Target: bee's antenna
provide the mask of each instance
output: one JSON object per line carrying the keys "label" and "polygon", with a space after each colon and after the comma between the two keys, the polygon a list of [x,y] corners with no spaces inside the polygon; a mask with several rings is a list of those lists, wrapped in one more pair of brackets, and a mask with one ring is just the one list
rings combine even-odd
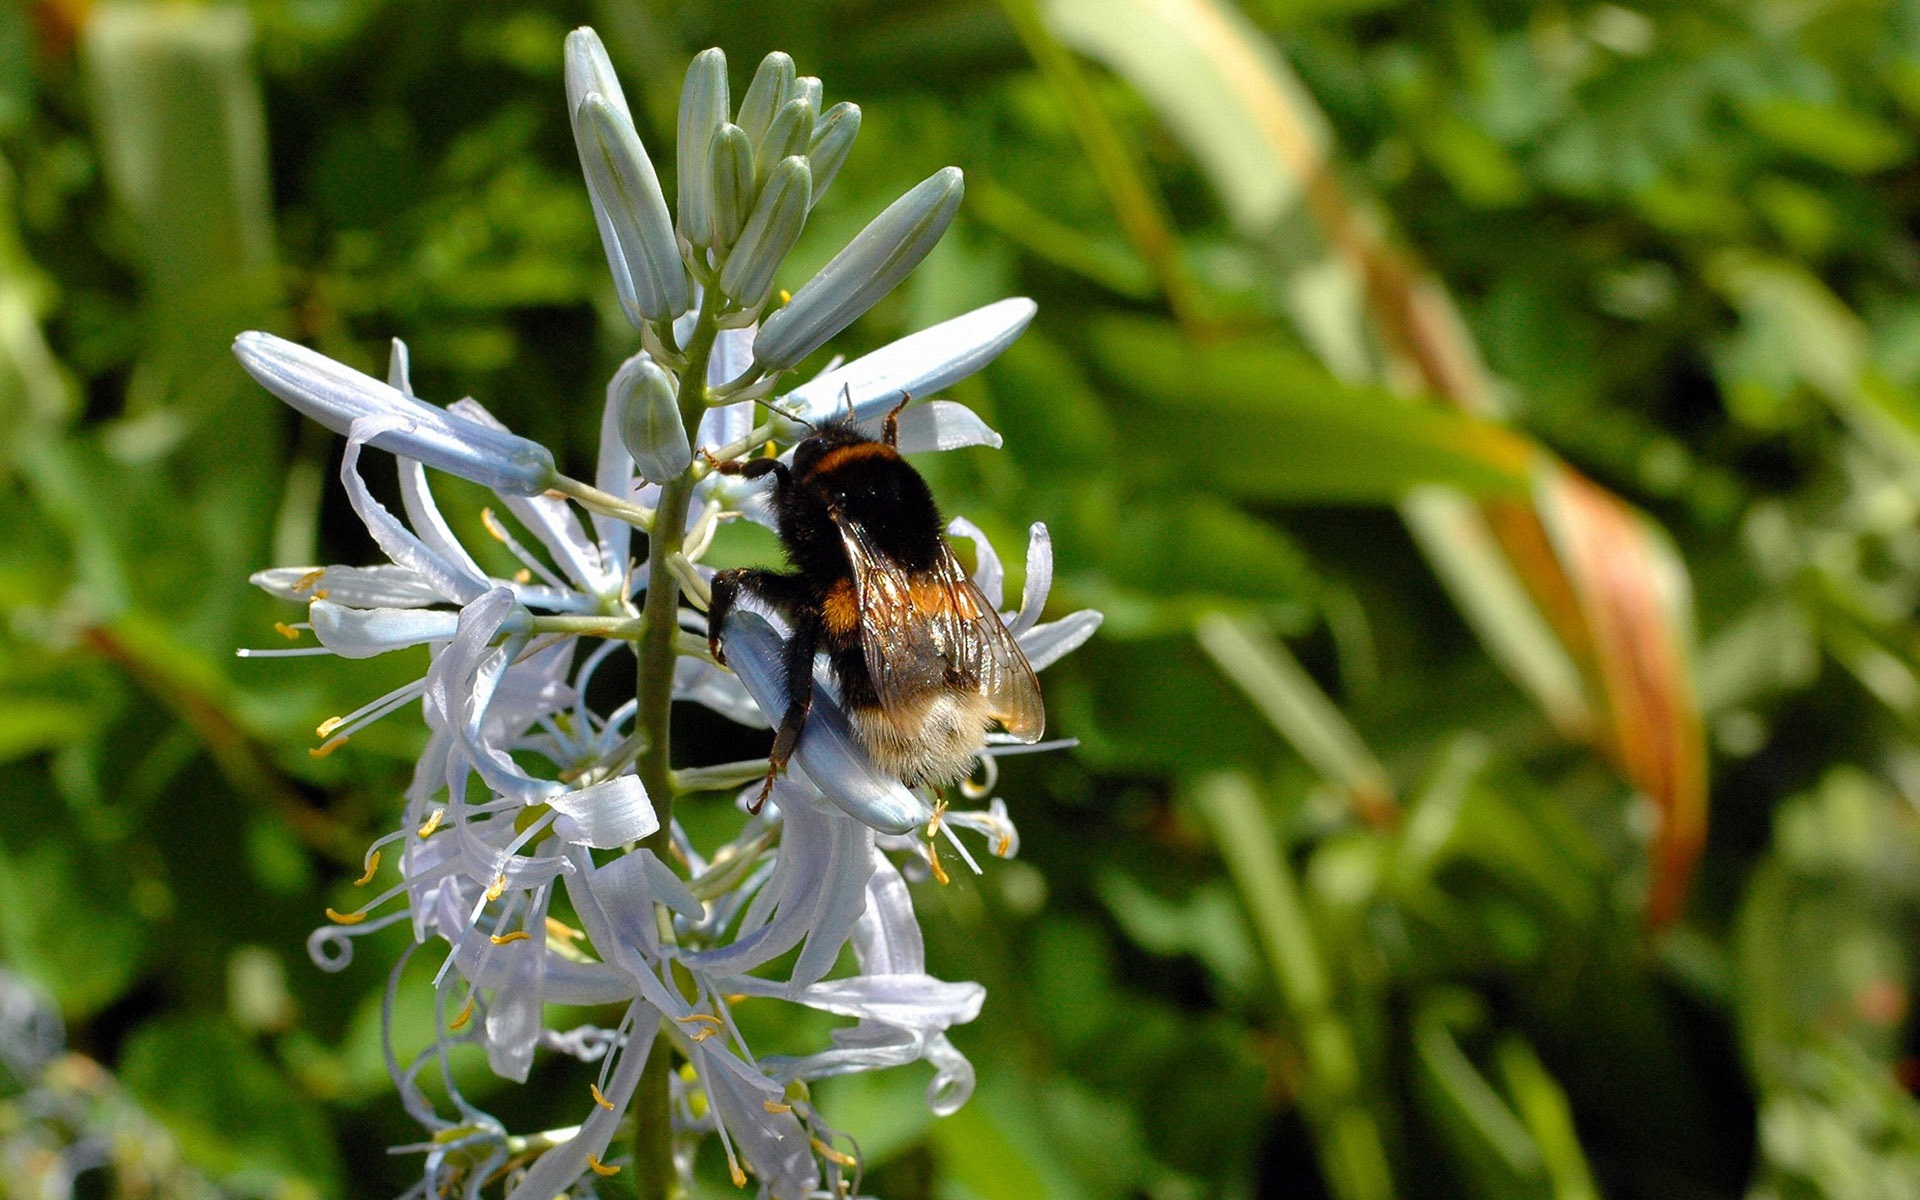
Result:
{"label": "bee's antenna", "polygon": [[761,401],[769,410],[805,426],[810,430],[817,432],[818,426],[813,422],[802,416],[796,411],[765,401]]}
{"label": "bee's antenna", "polygon": [[843,383],[843,397],[846,407],[846,418],[849,424],[853,423],[854,415],[854,404],[851,396],[850,385]]}
{"label": "bee's antenna", "polygon": [[903,390],[901,394],[901,399],[887,414],[883,423],[883,440],[887,446],[897,446],[898,436],[898,419],[900,412],[912,401],[912,394]]}

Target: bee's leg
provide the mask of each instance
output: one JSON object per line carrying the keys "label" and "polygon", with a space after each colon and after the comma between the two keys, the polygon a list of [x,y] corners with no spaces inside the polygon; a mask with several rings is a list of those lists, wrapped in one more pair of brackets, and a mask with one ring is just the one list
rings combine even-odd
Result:
{"label": "bee's leg", "polygon": [[740,593],[745,592],[783,613],[793,613],[805,598],[805,580],[801,577],[758,568],[738,568],[717,572],[712,581],[708,613],[708,630],[709,650],[717,662],[726,665],[722,639],[726,619]]}
{"label": "bee's leg", "polygon": [[901,400],[888,412],[883,422],[883,442],[890,447],[897,447],[898,437],[898,419],[900,412],[912,401],[912,394],[903,391]]}
{"label": "bee's leg", "polygon": [[756,479],[771,473],[776,477],[776,491],[783,494],[791,479],[788,467],[777,459],[757,457],[753,458],[719,460],[707,455],[709,461],[718,473],[726,475],[736,475],[749,479]]}
{"label": "bee's leg", "polygon": [[798,743],[811,707],[814,685],[813,664],[819,627],[818,619],[806,614],[797,618],[786,648],[786,665],[788,704],[779,724],[769,758],[769,771],[760,793],[749,810],[757,814],[771,790],[775,778],[784,771]]}

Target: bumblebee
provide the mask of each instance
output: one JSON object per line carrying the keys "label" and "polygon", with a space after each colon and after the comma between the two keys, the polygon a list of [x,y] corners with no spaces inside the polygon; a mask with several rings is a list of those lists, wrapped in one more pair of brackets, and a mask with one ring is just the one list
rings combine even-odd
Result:
{"label": "bumblebee", "polygon": [[898,452],[898,416],[907,399],[887,415],[879,441],[863,435],[847,418],[818,427],[794,449],[790,466],[770,457],[715,463],[721,473],[774,478],[772,506],[791,571],[750,568],[721,571],[712,580],[708,633],[713,657],[724,663],[722,640],[727,614],[743,593],[781,614],[792,627],[785,658],[789,703],[777,729],[758,809],[797,746],[812,702],[814,656],[824,651],[854,731],[877,766],[909,786],[948,784],[969,775],[994,723],[1021,742],[1034,743],[1044,732],[1044,707],[1034,671],[1002,619],[964,570],[944,536],[939,510],[924,479]]}

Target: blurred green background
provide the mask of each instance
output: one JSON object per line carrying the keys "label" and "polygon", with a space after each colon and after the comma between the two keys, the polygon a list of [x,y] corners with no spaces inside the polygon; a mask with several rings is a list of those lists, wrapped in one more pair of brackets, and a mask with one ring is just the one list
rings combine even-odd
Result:
{"label": "blurred green background", "polygon": [[[9,0],[0,31],[0,963],[50,994],[66,1022],[66,1056],[0,1055],[0,1193],[60,1196],[62,1152],[106,1146],[78,1196],[386,1197],[419,1178],[378,1051],[378,991],[406,932],[368,939],[350,970],[323,976],[302,946],[396,812],[419,723],[389,718],[322,761],[312,726],[418,674],[421,661],[235,660],[290,614],[244,585],[261,566],[376,559],[332,479],[338,445],[246,381],[227,352],[238,329],[272,328],[379,375],[389,336],[407,339],[422,396],[471,396],[587,474],[607,375],[634,348],[608,282],[562,104],[560,39],[582,22],[603,34],[663,172],[685,62],[708,44],[728,51],[736,85],[775,47],[866,111],[862,137],[791,264],[793,286],[905,186],[949,162],[967,171],[966,206],[933,258],[835,347],[849,353],[1010,293],[1040,301],[1032,331],[990,371],[954,390],[1007,439],[922,463],[946,509],[977,520],[1014,559],[1028,521],[1047,521],[1060,559],[1054,607],[1105,609],[1102,635],[1045,676],[1052,724],[1078,751],[1006,761],[1022,857],[918,891],[934,973],[988,985],[986,1013],[955,1036],[981,1073],[974,1102],[949,1120],[926,1114],[924,1067],[823,1086],[821,1106],[866,1149],[866,1192],[891,1198],[1920,1197],[1920,1045],[1910,1011],[1920,910],[1920,1],[1700,0],[1651,6],[1482,0],[811,0],[528,2],[264,0],[245,6]],[[521,1129],[579,1120],[577,1072],[544,1060],[526,1087],[494,1083],[471,1061],[469,1092]],[[676,726],[681,762],[738,757],[744,734],[690,712]],[[479,492],[442,480],[453,519],[476,529]],[[403,991],[400,1027],[427,1036],[427,989]],[[764,562],[771,542],[739,536],[721,559]]]}

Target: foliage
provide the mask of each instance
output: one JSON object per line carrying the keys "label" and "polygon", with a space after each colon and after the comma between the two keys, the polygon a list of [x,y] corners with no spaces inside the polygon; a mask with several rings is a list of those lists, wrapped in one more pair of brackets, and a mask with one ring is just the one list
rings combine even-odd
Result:
{"label": "foliage", "polygon": [[[967,203],[935,255],[850,334],[853,351],[1012,293],[1040,301],[1034,328],[988,372],[954,390],[1008,439],[924,464],[937,495],[1008,545],[1030,517],[1055,531],[1057,609],[1103,608],[1103,635],[1047,675],[1049,712],[1079,752],[1005,764],[1023,856],[919,892],[933,970],[988,985],[986,1012],[956,1038],[982,1072],[972,1104],[936,1122],[917,1100],[925,1078],[861,1078],[821,1098],[866,1152],[866,1192],[892,1197],[1485,1196],[1912,1197],[1920,1175],[1912,1019],[1920,785],[1920,253],[1917,249],[1920,7],[1906,0],[1546,5],[1300,0],[899,4],[398,4],[113,7],[45,1],[0,9],[0,518],[0,959],[57,998],[72,1054],[104,1063],[201,1172],[236,1194],[391,1195],[410,1179],[384,1148],[410,1135],[378,1061],[378,984],[406,934],[378,934],[343,975],[315,972],[300,947],[391,819],[416,734],[391,721],[318,760],[311,727],[416,674],[417,664],[236,662],[283,615],[241,583],[266,563],[372,559],[328,478],[338,447],[251,387],[227,355],[234,330],[264,326],[380,375],[388,336],[406,337],[422,395],[469,387],[508,423],[590,471],[602,381],[629,351],[558,99],[563,33],[591,18],[623,71],[643,133],[668,136],[687,56],[716,43],[743,67],[777,46],[865,106],[862,138],[788,268],[803,280],[890,198],[947,162],[967,169]],[[717,763],[764,752],[764,737],[689,718],[687,756]],[[515,1110],[572,1112],[580,1080],[543,1060]],[[728,529],[719,560],[765,562],[771,545]],[[492,1100],[483,1062],[458,1062],[462,1088]]]}

